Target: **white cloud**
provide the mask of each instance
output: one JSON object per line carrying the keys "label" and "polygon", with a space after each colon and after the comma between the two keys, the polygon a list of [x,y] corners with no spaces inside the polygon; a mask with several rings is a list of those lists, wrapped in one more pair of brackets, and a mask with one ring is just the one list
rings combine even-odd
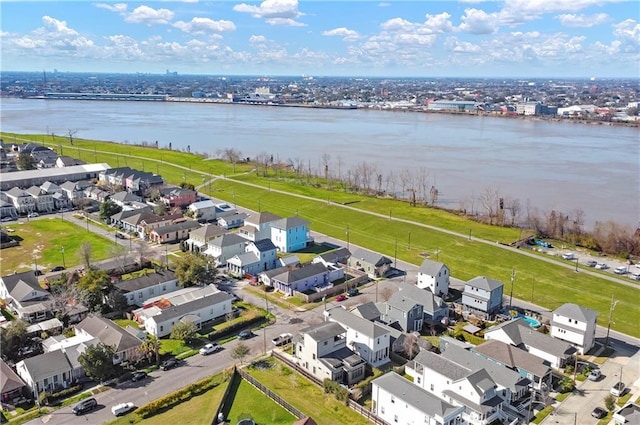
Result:
{"label": "white cloud", "polygon": [[174,15],[172,11],[162,8],[156,9],[143,5],[134,9],[132,12],[125,16],[125,22],[151,25],[152,24],[168,24],[173,19]]}
{"label": "white cloud", "polygon": [[609,20],[609,16],[605,13],[600,13],[598,14],[590,15],[578,14],[580,15],[572,14],[562,14],[557,16],[556,19],[558,19],[562,25],[567,27],[582,28],[587,28],[602,24]]}
{"label": "white cloud", "polygon": [[388,20],[380,25],[381,29],[385,31],[410,31],[414,29],[416,25],[411,22],[401,18],[395,18]]}
{"label": "white cloud", "polygon": [[613,25],[614,30],[613,35],[617,38],[624,43],[628,45],[637,49],[640,45],[640,24],[636,21],[632,19],[628,19],[617,24]]}
{"label": "white cloud", "polygon": [[267,39],[266,38],[265,36],[261,35],[253,35],[249,38],[249,42],[253,44],[258,44],[265,43]]}
{"label": "white cloud", "polygon": [[378,7],[387,7],[391,6],[391,3],[385,2],[380,2],[379,4],[378,2]]}
{"label": "white cloud", "polygon": [[453,32],[454,28],[450,20],[451,16],[448,12],[444,12],[437,15],[425,15],[426,19],[422,27],[434,33],[442,33]]}
{"label": "white cloud", "polygon": [[576,12],[594,5],[600,6],[604,3],[612,3],[619,2],[619,0],[510,0],[505,2],[504,6],[499,14],[502,21],[507,24],[517,24],[531,21],[540,18],[543,14],[565,12]]}
{"label": "white cloud", "polygon": [[445,47],[449,50],[455,53],[483,53],[483,49],[478,45],[470,43],[471,42],[461,41],[454,37],[449,37],[445,42]]}
{"label": "white cloud", "polygon": [[207,33],[216,33],[233,31],[237,28],[234,23],[230,21],[222,20],[216,21],[208,18],[194,17],[190,22],[178,21],[173,24],[173,26],[185,32],[192,34],[197,34],[199,35]]}
{"label": "white cloud", "polygon": [[497,13],[488,13],[479,9],[471,8],[469,9],[465,9],[465,13],[461,18],[461,24],[459,25],[459,29],[464,32],[475,34],[490,34],[495,32],[498,30],[500,23],[500,19]]}
{"label": "white cloud", "polygon": [[324,36],[335,36],[342,37],[346,41],[354,41],[359,40],[360,36],[357,31],[351,30],[345,27],[336,28],[331,30],[324,31],[322,34]]}
{"label": "white cloud", "polygon": [[67,26],[67,22],[65,21],[58,20],[49,16],[43,16],[42,19],[44,26],[44,30],[51,33],[56,33],[68,36],[73,36],[78,35],[77,31],[72,29]]}
{"label": "white cloud", "polygon": [[304,15],[298,9],[298,0],[265,0],[257,6],[243,3],[234,6],[233,10],[237,12],[249,13],[255,18],[265,19],[269,25],[288,26],[306,26],[296,21],[296,19]]}
{"label": "white cloud", "polygon": [[104,3],[98,3],[94,5],[98,8],[105,9],[114,12],[120,13],[122,14],[126,12],[127,8],[127,4],[123,3],[110,4]]}

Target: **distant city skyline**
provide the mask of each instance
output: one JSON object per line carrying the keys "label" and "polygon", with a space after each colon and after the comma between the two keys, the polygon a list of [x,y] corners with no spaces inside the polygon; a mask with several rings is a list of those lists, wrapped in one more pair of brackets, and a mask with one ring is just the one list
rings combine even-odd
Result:
{"label": "distant city skyline", "polygon": [[1,59],[3,71],[31,71],[145,73],[177,72],[181,74],[350,76],[377,77],[615,78],[638,78],[640,59],[640,5],[634,1],[587,0],[429,1],[409,2],[268,0],[261,2],[191,0],[183,2],[2,1]]}

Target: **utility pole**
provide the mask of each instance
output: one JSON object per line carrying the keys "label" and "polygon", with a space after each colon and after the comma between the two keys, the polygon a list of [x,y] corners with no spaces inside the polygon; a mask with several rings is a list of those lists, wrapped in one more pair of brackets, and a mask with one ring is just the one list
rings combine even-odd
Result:
{"label": "utility pole", "polygon": [[63,246],[61,247],[61,251],[63,267],[66,268],[65,257],[65,250]]}
{"label": "utility pole", "polygon": [[409,230],[408,235],[408,250],[411,250],[411,233]]}
{"label": "utility pole", "polygon": [[347,241],[347,248],[349,251],[350,247],[350,239],[349,225],[347,225],[346,233]]}
{"label": "utility pole", "polygon": [[396,236],[395,243],[394,260],[394,268],[397,268],[397,238]]}
{"label": "utility pole", "polygon": [[509,308],[513,307],[512,306],[512,302],[514,285],[516,275],[516,271],[515,268],[512,268],[511,279],[511,288],[510,295]]}
{"label": "utility pole", "polygon": [[609,339],[610,329],[612,321],[614,309],[618,302],[618,300],[614,300],[614,297],[612,293],[611,303],[608,322],[606,338],[605,347],[607,347],[609,342]]}

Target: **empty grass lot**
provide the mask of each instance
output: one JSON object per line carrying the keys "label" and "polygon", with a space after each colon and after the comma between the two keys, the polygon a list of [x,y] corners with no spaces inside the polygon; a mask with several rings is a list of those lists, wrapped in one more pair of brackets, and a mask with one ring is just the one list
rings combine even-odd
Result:
{"label": "empty grass lot", "polygon": [[15,271],[20,272],[35,268],[34,257],[40,270],[47,271],[52,267],[59,265],[63,265],[62,248],[64,248],[64,264],[68,267],[80,264],[81,260],[78,255],[79,247],[85,242],[90,242],[92,249],[92,260],[96,261],[106,259],[110,257],[109,249],[113,246],[113,241],[102,237],[91,232],[87,232],[85,228],[63,220],[57,216],[49,218],[44,217],[26,222],[12,222],[2,228],[12,236],[18,236],[22,239],[19,246],[4,249],[0,251],[0,261],[2,265],[2,274],[9,274]]}
{"label": "empty grass lot", "polygon": [[302,412],[315,420],[318,425],[333,425],[338,424],[363,425],[369,423],[365,418],[336,400],[333,396],[325,394],[323,390],[307,379],[293,371],[280,362],[269,358],[268,362],[272,363],[273,367],[266,369],[253,367],[249,367],[245,370],[258,381]]}
{"label": "empty grass lot", "polygon": [[235,424],[242,419],[252,418],[257,425],[291,425],[297,420],[294,416],[246,381],[242,379],[236,379],[235,386],[230,394],[233,398],[230,410],[226,415],[227,422],[231,424]]}
{"label": "empty grass lot", "polygon": [[[380,252],[388,256],[419,265],[425,256],[448,264],[454,277],[466,280],[476,276],[486,276],[505,283],[504,295],[511,293],[510,278],[512,268],[516,269],[517,275],[513,288],[513,297],[532,302],[549,309],[554,309],[566,302],[576,303],[600,312],[599,324],[606,325],[612,296],[618,301],[611,328],[638,337],[640,333],[637,323],[640,317],[640,289],[632,288],[610,281],[522,255],[517,252],[490,245],[416,225],[389,220],[387,216],[411,220],[468,235],[470,229],[473,236],[490,241],[512,242],[520,236],[519,230],[483,225],[442,210],[411,207],[405,202],[378,199],[342,192],[332,192],[310,186],[297,186],[291,181],[265,180],[253,174],[240,175],[241,171],[251,170],[248,165],[236,167],[236,178],[259,184],[264,188],[259,188],[236,181],[219,179],[201,190],[212,196],[258,211],[269,211],[282,216],[298,215],[309,221],[312,230]],[[210,161],[182,152],[170,152],[160,149],[78,140],[73,145],[81,155],[95,156],[113,166],[126,165],[121,162],[128,153],[141,158],[130,159],[127,165],[159,172],[169,183],[178,184],[185,180],[197,184],[202,184],[203,176],[191,170],[228,175],[229,171],[233,172],[231,164],[218,161]],[[65,154],[76,156],[76,152],[70,151],[67,138],[57,137],[54,146],[65,149]],[[380,217],[340,207],[333,203],[343,204],[384,215]],[[280,187],[289,193],[297,193],[319,198],[316,200],[305,199],[272,190]],[[42,142],[43,136],[16,136]],[[188,171],[168,165],[166,161],[187,167]],[[149,163],[152,158],[162,159],[162,163],[153,162],[153,168]],[[4,135],[6,141],[11,142],[11,136]],[[94,158],[82,156],[92,162]],[[90,152],[95,147],[97,153]]]}

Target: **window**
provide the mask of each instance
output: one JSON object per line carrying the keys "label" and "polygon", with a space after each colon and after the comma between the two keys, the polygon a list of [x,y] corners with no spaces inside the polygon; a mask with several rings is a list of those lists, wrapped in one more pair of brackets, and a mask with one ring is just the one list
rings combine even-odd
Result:
{"label": "window", "polygon": [[396,415],[394,415],[394,422],[398,422],[398,416]]}
{"label": "window", "polygon": [[395,403],[395,399],[392,395],[391,398],[391,403]]}
{"label": "window", "polygon": [[382,414],[386,413],[385,412],[384,406],[381,406],[381,410],[380,408]]}
{"label": "window", "polygon": [[315,353],[313,354],[312,355],[313,360],[316,360],[316,354]]}
{"label": "window", "polygon": [[434,384],[432,384],[434,383],[430,384],[430,390],[433,391],[434,391]]}
{"label": "window", "polygon": [[162,333],[163,329],[163,325],[160,326],[160,330]]}

